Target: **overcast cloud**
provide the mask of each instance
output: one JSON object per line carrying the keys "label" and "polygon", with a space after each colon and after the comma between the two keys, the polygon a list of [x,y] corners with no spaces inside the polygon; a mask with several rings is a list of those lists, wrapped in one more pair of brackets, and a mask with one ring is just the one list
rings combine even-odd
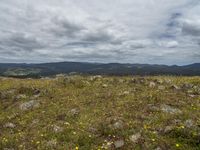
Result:
{"label": "overcast cloud", "polygon": [[0,0],[0,62],[25,62],[29,63],[52,62],[62,61],[101,62],[140,63],[173,64],[183,65],[191,63],[200,62],[200,4],[199,0]]}

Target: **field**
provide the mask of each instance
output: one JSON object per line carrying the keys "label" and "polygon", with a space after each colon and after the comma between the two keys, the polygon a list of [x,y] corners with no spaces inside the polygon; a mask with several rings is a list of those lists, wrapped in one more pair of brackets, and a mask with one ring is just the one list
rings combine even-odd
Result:
{"label": "field", "polygon": [[66,150],[101,150],[105,149],[140,150],[200,150],[200,77],[178,77],[164,76],[148,77],[130,76],[124,77],[90,76],[60,76],[54,78],[28,79],[0,78],[0,149],[5,150],[47,150],[51,149]]}

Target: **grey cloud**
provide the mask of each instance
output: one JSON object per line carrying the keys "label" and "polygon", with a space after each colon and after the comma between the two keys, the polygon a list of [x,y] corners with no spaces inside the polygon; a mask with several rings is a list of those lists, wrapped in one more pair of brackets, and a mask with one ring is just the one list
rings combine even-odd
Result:
{"label": "grey cloud", "polygon": [[[107,62],[111,61],[135,63],[181,63],[186,61],[191,63],[195,60],[194,56],[199,53],[200,34],[199,23],[199,13],[200,7],[199,3],[192,3],[199,0],[153,0],[149,1],[145,0],[117,0],[113,6],[113,0],[87,0],[81,1],[61,0],[57,1],[53,0],[48,0],[44,1],[40,0],[2,0],[0,3],[0,26],[0,55],[8,60],[17,62],[24,61],[30,62],[53,61],[67,61],[71,60],[80,61],[98,61]],[[4,58],[0,61],[6,61]],[[190,53],[194,55],[186,55]],[[163,59],[155,59],[159,57]]]}
{"label": "grey cloud", "polygon": [[200,22],[199,24],[195,22],[184,22],[182,28],[182,33],[186,35],[196,36],[200,36]]}
{"label": "grey cloud", "polygon": [[83,25],[82,27],[82,25],[71,21],[65,18],[54,17],[53,19],[52,17],[52,23],[56,25],[52,28],[54,29],[50,29],[56,36],[60,36],[60,37],[64,36],[72,38],[78,36],[78,35],[81,31],[85,29]]}
{"label": "grey cloud", "polygon": [[33,51],[31,50],[37,49],[44,48],[44,45],[38,41],[35,37],[29,36],[23,33],[12,33],[14,34],[10,34],[7,38],[2,39],[2,42],[1,42],[3,46],[16,50]]}

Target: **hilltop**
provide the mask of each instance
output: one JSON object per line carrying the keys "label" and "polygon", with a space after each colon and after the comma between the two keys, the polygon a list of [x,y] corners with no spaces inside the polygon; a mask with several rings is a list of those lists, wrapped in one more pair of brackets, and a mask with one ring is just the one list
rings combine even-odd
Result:
{"label": "hilltop", "polygon": [[92,149],[96,150],[109,149],[116,149],[129,150],[131,149],[142,150],[146,149],[151,150],[158,150],[175,149],[199,150],[200,144],[200,77],[176,77],[162,76],[152,77],[148,76],[144,77],[130,76],[126,77],[90,76],[63,76],[65,75],[54,78],[28,79],[0,78],[0,149],[6,150],[11,149],[36,149],[40,150],[51,149],[64,149],[69,150],[74,149],[87,150]]}

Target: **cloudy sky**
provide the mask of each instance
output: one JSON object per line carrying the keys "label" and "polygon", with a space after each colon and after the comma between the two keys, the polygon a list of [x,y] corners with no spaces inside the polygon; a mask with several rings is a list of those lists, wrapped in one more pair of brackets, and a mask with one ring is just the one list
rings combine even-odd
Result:
{"label": "cloudy sky", "polygon": [[19,62],[36,63],[47,62],[70,61],[93,62],[110,62],[131,63],[174,64],[182,65],[196,62],[200,62],[200,0],[0,0],[0,62]]}

